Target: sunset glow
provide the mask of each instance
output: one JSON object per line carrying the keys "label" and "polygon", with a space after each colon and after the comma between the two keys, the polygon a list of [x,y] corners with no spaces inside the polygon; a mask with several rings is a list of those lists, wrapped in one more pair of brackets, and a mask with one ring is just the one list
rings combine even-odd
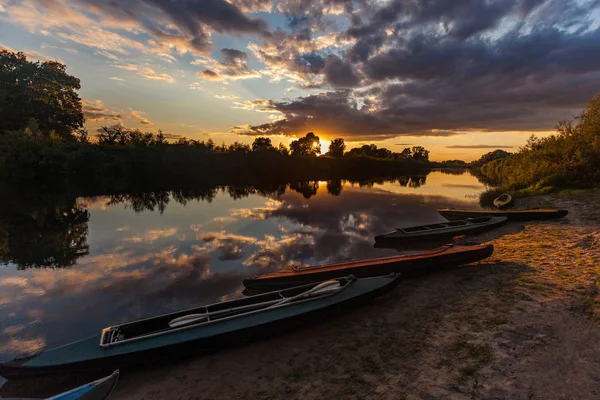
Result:
{"label": "sunset glow", "polygon": [[[371,143],[397,151],[416,144],[431,149],[431,160],[462,159],[469,161],[497,147],[516,152],[531,133],[548,135],[559,120],[574,117],[597,90],[598,64],[586,55],[598,53],[598,3],[592,3],[508,0],[505,7],[497,8],[487,3],[471,8],[468,2],[417,2],[404,0],[334,3],[303,0],[217,0],[209,2],[144,2],[10,0],[0,2],[0,48],[25,52],[30,59],[62,61],[70,73],[80,79],[87,128],[93,135],[100,126],[123,126],[155,132],[160,128],[172,138],[213,139],[216,143],[251,142],[255,136],[272,136],[276,143],[311,132],[327,131],[327,139],[344,138],[350,149],[358,143]],[[327,151],[328,141],[321,139],[322,154]]]}

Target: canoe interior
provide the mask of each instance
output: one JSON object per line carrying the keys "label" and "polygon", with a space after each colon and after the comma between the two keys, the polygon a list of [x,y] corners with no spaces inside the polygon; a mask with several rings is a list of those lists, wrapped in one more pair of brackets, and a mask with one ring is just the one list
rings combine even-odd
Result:
{"label": "canoe interior", "polygon": [[432,224],[402,228],[397,229],[407,234],[411,233],[427,231],[435,230],[444,229],[451,227],[457,227],[470,225],[475,224],[480,224],[490,222],[492,217],[488,216],[481,217],[473,218],[468,218],[464,220]]}
{"label": "canoe interior", "polygon": [[[103,330],[102,345],[117,345],[121,342],[125,343],[129,340],[156,334],[163,334],[178,328],[170,326],[170,322],[177,318],[189,315],[198,315],[200,322],[188,326],[197,326],[204,323],[213,322],[227,318],[244,315],[256,311],[267,308],[287,299],[291,299],[305,293],[323,282],[316,283],[267,293],[185,310],[120,325],[112,326]],[[349,277],[337,279],[340,291],[354,279]],[[108,332],[117,332],[119,341],[108,342]],[[322,297],[317,296],[310,299],[315,300]],[[208,317],[202,320],[202,315],[206,315]]]}
{"label": "canoe interior", "polygon": [[438,213],[450,220],[461,220],[466,218],[486,215],[491,216],[505,216],[511,221],[543,220],[561,218],[568,215],[568,210],[534,208],[530,209],[504,210],[486,210],[464,209],[438,209]]}

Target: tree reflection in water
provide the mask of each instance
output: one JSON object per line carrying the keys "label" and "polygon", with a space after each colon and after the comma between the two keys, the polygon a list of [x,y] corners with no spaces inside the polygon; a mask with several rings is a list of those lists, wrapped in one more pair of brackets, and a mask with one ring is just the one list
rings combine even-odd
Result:
{"label": "tree reflection in water", "polygon": [[0,196],[0,262],[16,264],[19,269],[36,268],[63,268],[73,266],[79,258],[89,253],[89,247],[87,243],[88,225],[90,214],[88,210],[77,205],[75,197],[61,196],[20,195],[15,191],[2,188]]}
{"label": "tree reflection in water", "polygon": [[[79,257],[89,254],[89,247],[87,243],[89,212],[83,205],[77,205],[77,195],[63,193],[41,195],[33,190],[28,190],[2,187],[0,191],[0,263],[15,263],[19,269],[34,268],[63,268],[75,265]],[[317,194],[319,187],[319,180],[294,182],[286,184],[269,182],[248,186],[243,185],[222,187],[218,186],[206,187],[200,186],[174,190],[161,190],[109,195],[108,205],[122,204],[138,213],[145,211],[159,211],[162,215],[171,200],[184,205],[191,201],[202,201],[211,202],[219,192],[227,193],[232,199],[240,199],[256,194],[266,197],[280,198],[288,188],[302,194],[304,198],[309,199]],[[418,187],[426,183],[426,175],[400,177],[393,179],[386,178],[357,181],[347,181],[362,187],[369,187],[386,182],[397,183],[401,186]],[[327,193],[334,196],[341,195],[345,181],[337,179],[326,181]]]}

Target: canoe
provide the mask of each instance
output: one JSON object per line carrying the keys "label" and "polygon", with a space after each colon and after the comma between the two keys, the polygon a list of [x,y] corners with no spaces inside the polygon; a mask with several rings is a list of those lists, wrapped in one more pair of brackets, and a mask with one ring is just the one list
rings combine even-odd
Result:
{"label": "canoe", "polygon": [[511,195],[506,193],[499,196],[495,199],[494,198],[493,205],[498,209],[506,209],[511,207],[513,203],[513,199]]}
{"label": "canoe", "polygon": [[364,299],[378,295],[398,284],[398,274],[392,274],[368,279],[357,279],[353,275],[274,292],[222,302],[105,328],[97,335],[72,343],[0,365],[0,375],[8,377],[51,374],[87,370],[99,370],[143,364],[147,365],[200,352],[208,352],[230,345],[238,345],[250,339],[262,338],[278,330],[285,330],[296,324],[321,315],[326,312],[338,312],[341,307],[358,304]]}
{"label": "canoe", "polygon": [[431,251],[408,255],[404,255],[357,261],[333,263],[309,266],[296,266],[249,279],[245,279],[243,283],[247,290],[255,291],[294,286],[338,277],[350,274],[360,278],[387,274],[391,273],[412,274],[433,268],[466,264],[478,261],[488,257],[493,253],[493,245],[458,246],[448,245]]}
{"label": "canoe", "polygon": [[551,219],[555,219],[564,217],[568,214],[568,210],[544,209],[537,208],[520,210],[480,210],[458,209],[447,209],[438,209],[438,213],[449,220],[461,220],[466,218],[482,216],[503,216],[508,218],[508,221],[548,220]]}
{"label": "canoe", "polygon": [[[116,385],[119,375],[119,370],[115,370],[111,375],[83,385],[67,391],[45,399],[46,400],[103,400],[107,398],[113,390]],[[7,400],[28,400],[26,399],[20,399],[15,398],[11,399],[4,399]],[[31,400],[35,399],[27,399]]]}
{"label": "canoe", "polygon": [[107,398],[113,390],[116,385],[119,375],[119,370],[116,370],[109,376],[81,386],[49,398],[46,400],[103,400]]}
{"label": "canoe", "polygon": [[452,237],[466,234],[479,232],[494,228],[503,224],[507,221],[507,217],[500,217],[484,216],[476,218],[469,218],[462,220],[402,228],[386,234],[375,236],[375,241],[414,241],[418,240],[420,241],[442,237]]}

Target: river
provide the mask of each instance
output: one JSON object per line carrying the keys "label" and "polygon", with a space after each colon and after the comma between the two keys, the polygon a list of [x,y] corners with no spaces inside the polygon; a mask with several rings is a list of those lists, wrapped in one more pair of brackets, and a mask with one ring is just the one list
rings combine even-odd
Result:
{"label": "river", "polygon": [[434,171],[425,176],[415,176],[361,184],[341,181],[310,182],[259,189],[248,187],[229,187],[89,198],[60,196],[21,198],[16,194],[4,201],[0,229],[0,359],[7,360],[17,355],[63,344],[99,333],[102,327],[198,305],[241,296],[243,278],[295,264],[308,264],[377,257],[398,254],[397,250],[373,248],[373,236],[399,227],[443,221],[436,211],[439,207],[478,206],[477,194],[485,190],[485,186],[469,173],[453,174]]}

